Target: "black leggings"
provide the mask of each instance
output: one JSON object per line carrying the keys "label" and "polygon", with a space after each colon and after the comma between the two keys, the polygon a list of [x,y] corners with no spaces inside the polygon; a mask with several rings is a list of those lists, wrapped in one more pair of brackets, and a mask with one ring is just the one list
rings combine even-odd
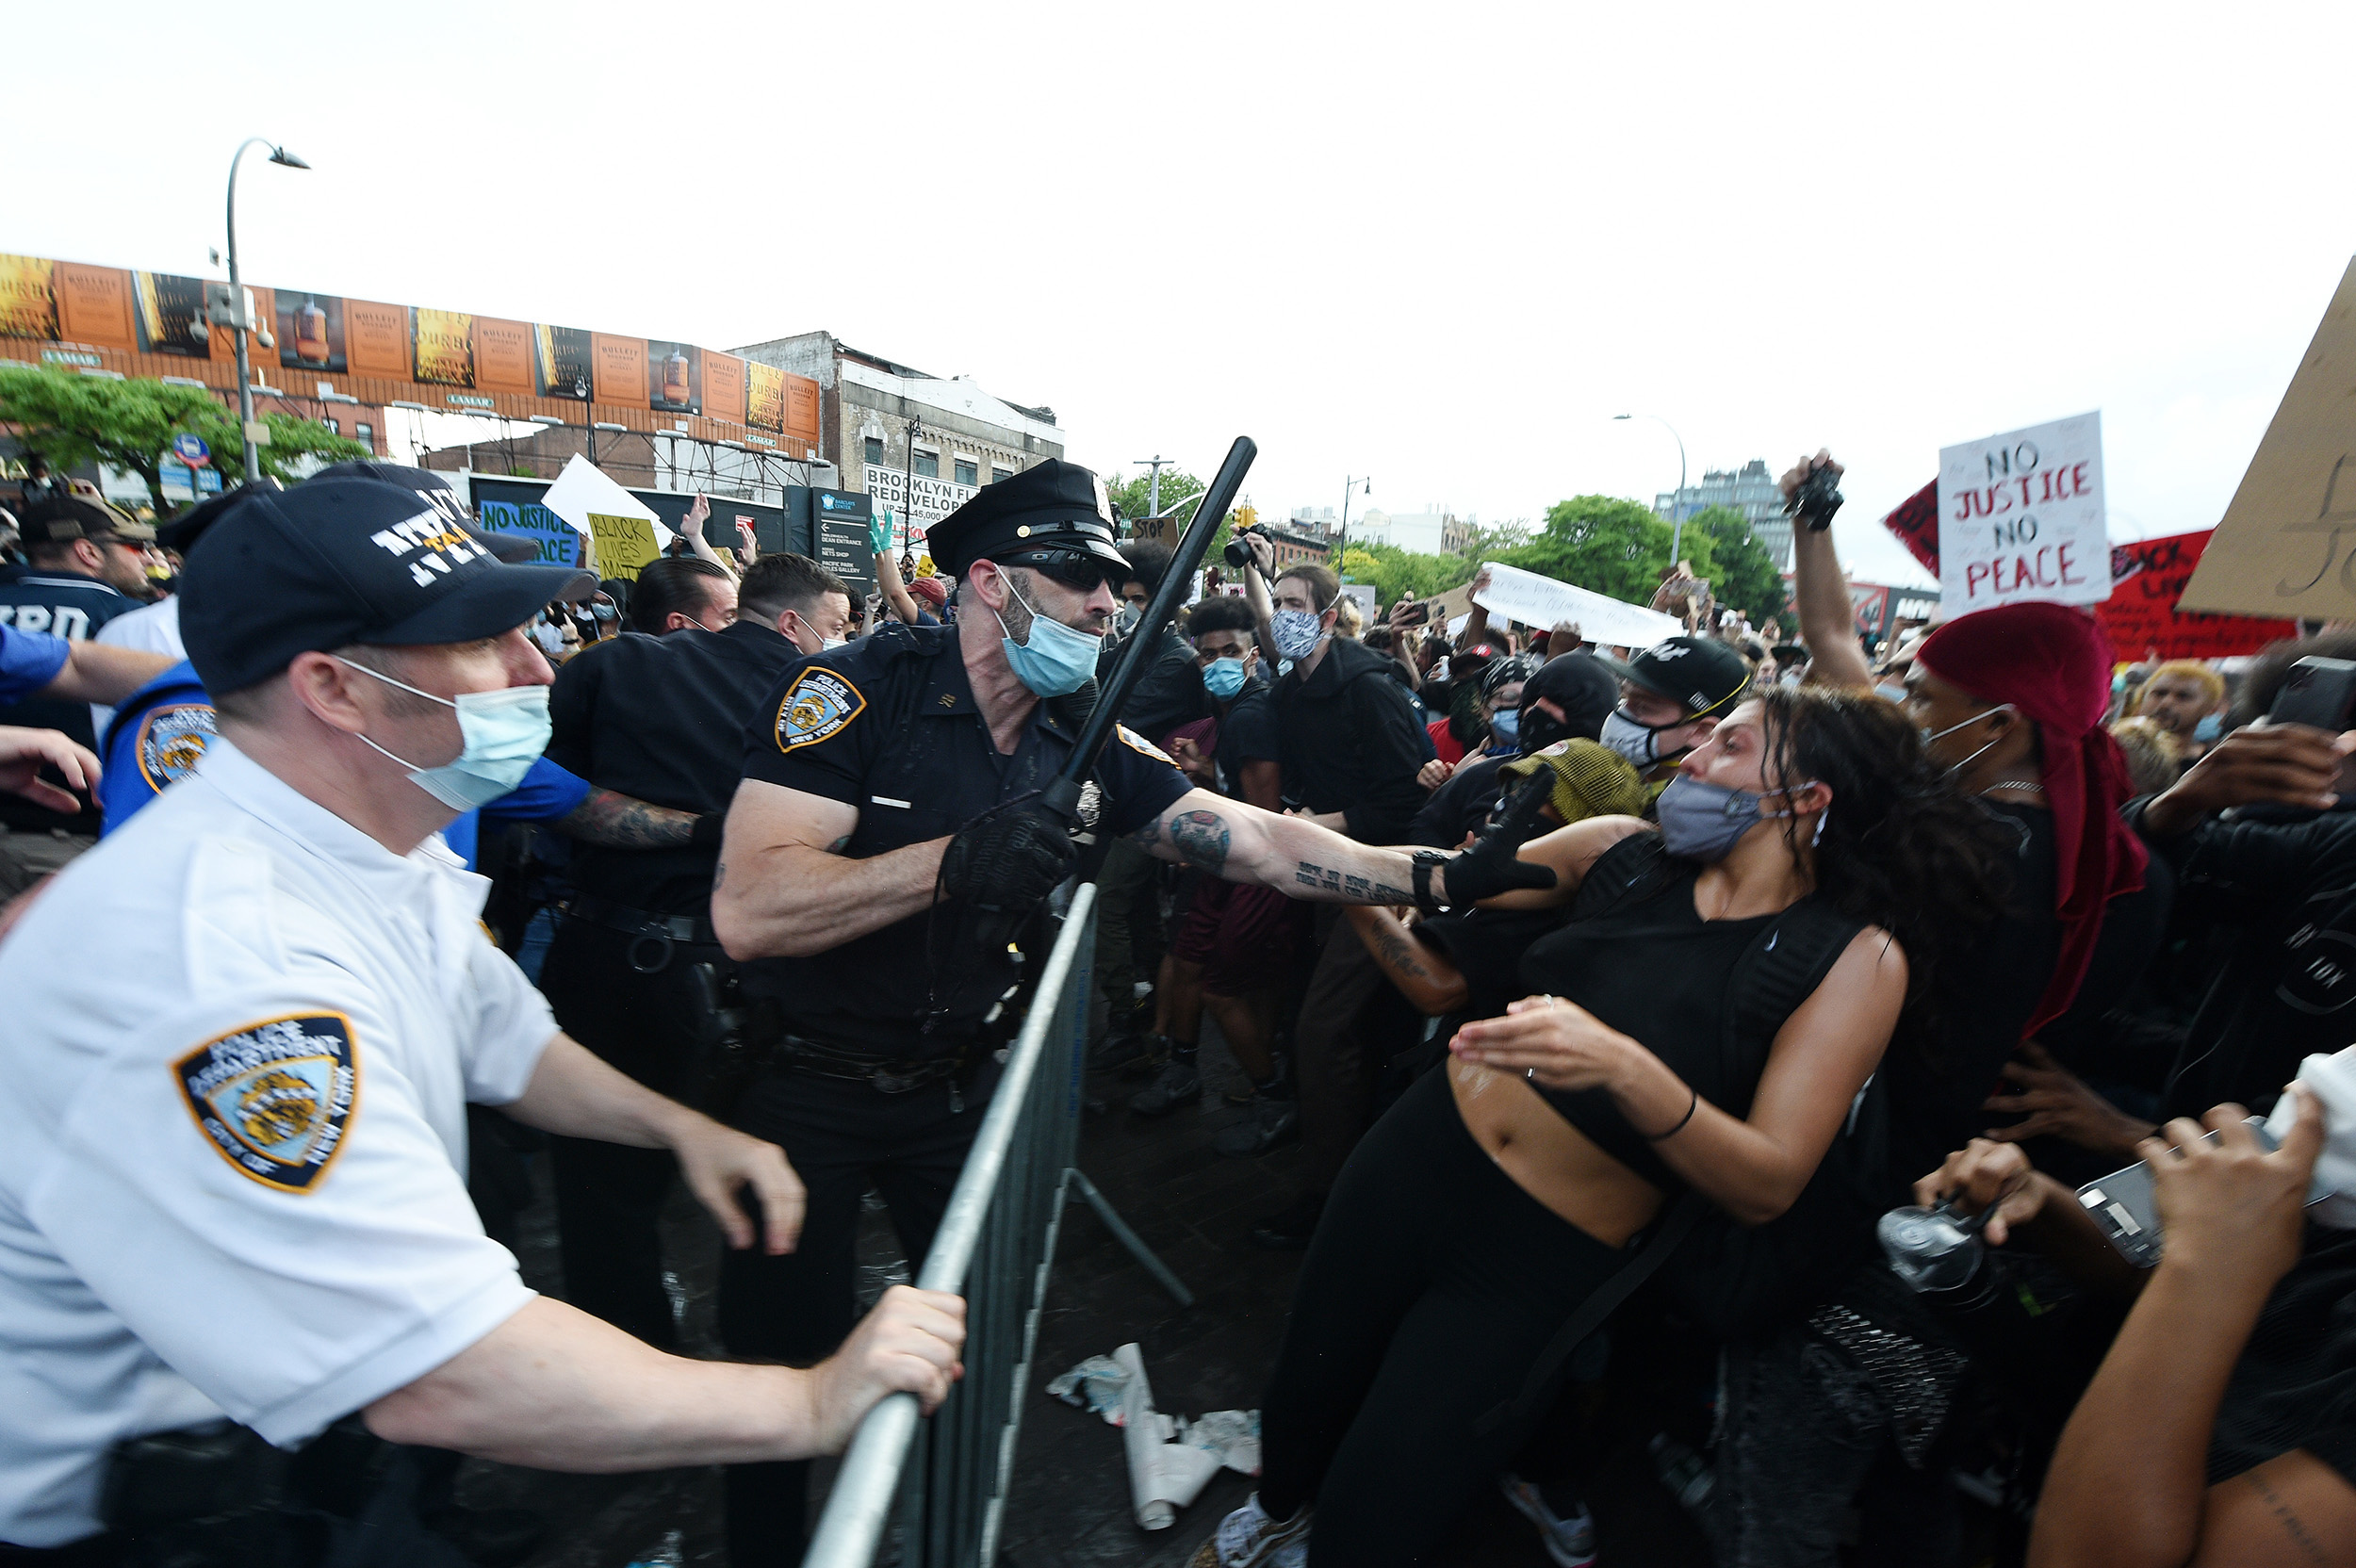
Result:
{"label": "black leggings", "polygon": [[1497,1404],[1516,1397],[1540,1354],[1583,1299],[1633,1255],[1600,1243],[1547,1210],[1501,1172],[1464,1127],[1444,1070],[1426,1073],[1360,1142],[1343,1169],[1307,1254],[1279,1360],[1263,1405],[1262,1505],[1278,1519],[1313,1501],[1309,1563],[1370,1568],[1422,1562],[1467,1504],[1507,1465],[1546,1410],[1547,1398],[1530,1400],[1516,1417],[1477,1436],[1475,1427]]}

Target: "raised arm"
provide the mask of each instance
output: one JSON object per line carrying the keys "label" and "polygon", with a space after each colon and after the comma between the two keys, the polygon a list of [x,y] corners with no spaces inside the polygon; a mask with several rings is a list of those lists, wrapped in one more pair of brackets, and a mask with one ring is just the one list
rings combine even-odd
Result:
{"label": "raised arm", "polygon": [[913,627],[919,624],[919,608],[901,577],[897,558],[887,546],[875,553],[875,569],[879,590],[893,614],[905,625]]}
{"label": "raised arm", "polygon": [[764,956],[808,956],[832,948],[930,907],[948,838],[930,840],[861,859],[843,856],[859,818],[856,808],[818,795],[747,777],[742,781],[729,808],[712,899],[713,926],[726,952],[739,962]]}
{"label": "raised arm", "polygon": [[733,559],[723,556],[712,547],[704,536],[704,528],[711,513],[709,498],[699,492],[694,498],[682,521],[680,534],[688,540],[691,550],[695,555],[718,566],[733,580],[739,577]]}
{"label": "raised arm", "polygon": [[[1807,683],[1871,691],[1873,684],[1872,672],[1857,638],[1854,609],[1829,529],[1819,530],[1796,523],[1793,529],[1794,602],[1804,642],[1812,659]],[[1829,466],[1840,471],[1827,451],[1821,451],[1782,475],[1780,484],[1788,500],[1816,468]]]}
{"label": "raised arm", "polygon": [[134,692],[179,662],[168,655],[111,645],[90,641],[74,641],[66,664],[40,694],[42,697],[117,707]]}

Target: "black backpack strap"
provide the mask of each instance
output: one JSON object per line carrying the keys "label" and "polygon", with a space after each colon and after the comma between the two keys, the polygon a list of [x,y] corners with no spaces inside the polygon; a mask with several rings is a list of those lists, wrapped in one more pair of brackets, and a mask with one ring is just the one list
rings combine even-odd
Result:
{"label": "black backpack strap", "polygon": [[1597,918],[1635,905],[1658,894],[1677,879],[1677,868],[1671,862],[1658,831],[1632,833],[1609,848],[1593,862],[1573,897],[1568,917],[1573,923]]}
{"label": "black backpack strap", "polygon": [[1582,1343],[1592,1336],[1635,1290],[1659,1270],[1698,1222],[1709,1204],[1690,1190],[1676,1200],[1642,1250],[1588,1296],[1543,1349],[1516,1394],[1495,1406],[1475,1424],[1474,1436],[1485,1437],[1505,1422],[1529,1417],[1552,1388],[1553,1380]]}

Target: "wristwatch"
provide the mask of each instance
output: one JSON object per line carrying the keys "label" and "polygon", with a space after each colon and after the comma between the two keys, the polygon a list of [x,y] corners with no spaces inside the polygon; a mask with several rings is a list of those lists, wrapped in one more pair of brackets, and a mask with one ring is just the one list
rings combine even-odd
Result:
{"label": "wristwatch", "polygon": [[1432,877],[1434,869],[1446,864],[1452,858],[1441,852],[1426,848],[1413,853],[1411,886],[1416,906],[1426,913],[1435,913],[1444,906],[1434,899],[1432,890]]}

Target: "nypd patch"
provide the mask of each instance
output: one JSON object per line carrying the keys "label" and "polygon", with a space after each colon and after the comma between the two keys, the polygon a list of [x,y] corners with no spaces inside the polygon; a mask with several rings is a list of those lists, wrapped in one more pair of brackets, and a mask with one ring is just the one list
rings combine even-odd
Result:
{"label": "nypd patch", "polygon": [[1116,731],[1121,741],[1135,750],[1175,767],[1175,760],[1128,727],[1117,725]]}
{"label": "nypd patch", "polygon": [[159,792],[188,775],[200,761],[216,732],[215,712],[209,704],[192,703],[159,707],[142,717],[135,750],[143,778],[152,790]]}
{"label": "nypd patch", "polygon": [[777,715],[777,742],[781,753],[823,742],[843,730],[865,709],[866,701],[857,688],[836,672],[819,666],[807,669],[787,692]]}
{"label": "nypd patch", "polygon": [[237,1173],[266,1186],[301,1195],[316,1187],[337,1153],[358,1097],[358,1070],[351,1022],[338,1013],[282,1017],[249,1025],[207,1042],[175,1061],[173,1070],[188,1107],[205,1135]]}

